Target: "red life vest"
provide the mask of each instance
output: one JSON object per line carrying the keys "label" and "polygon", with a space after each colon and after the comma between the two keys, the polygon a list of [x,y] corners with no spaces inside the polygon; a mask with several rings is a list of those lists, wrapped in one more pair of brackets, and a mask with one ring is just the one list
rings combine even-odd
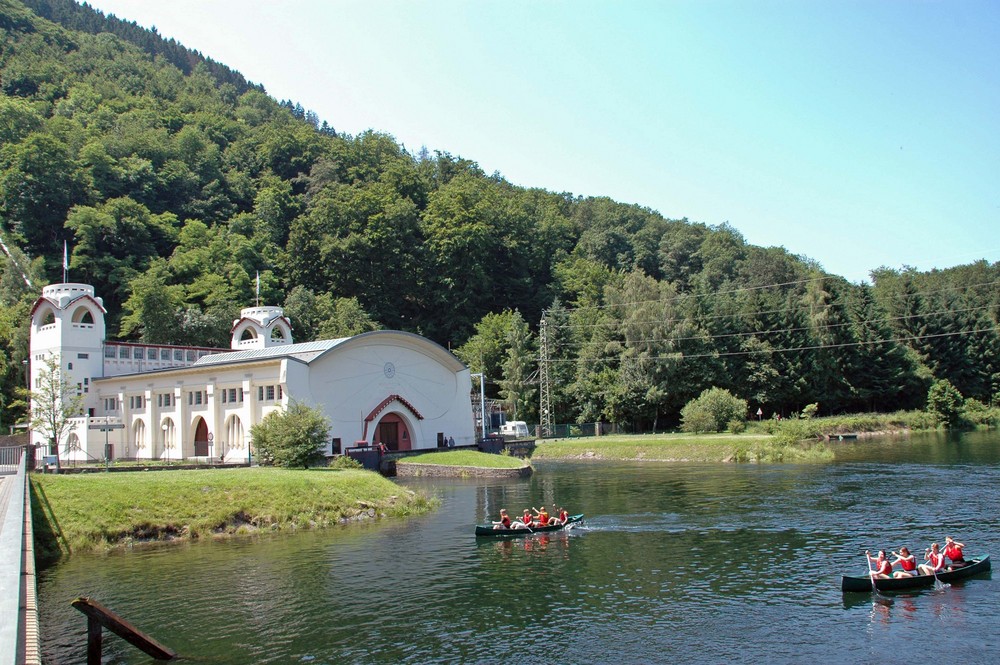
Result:
{"label": "red life vest", "polygon": [[964,558],[963,553],[961,548],[953,544],[949,544],[944,551],[945,556],[955,562],[963,562]]}
{"label": "red life vest", "polygon": [[878,574],[891,575],[892,569],[892,565],[887,559],[883,559],[875,572]]}
{"label": "red life vest", "polygon": [[509,517],[510,516],[504,515],[501,518],[501,525],[505,528],[510,528],[511,524],[511,521]]}
{"label": "red life vest", "polygon": [[912,556],[909,558],[900,558],[899,562],[901,567],[904,571],[911,572],[916,569],[916,564],[915,560]]}

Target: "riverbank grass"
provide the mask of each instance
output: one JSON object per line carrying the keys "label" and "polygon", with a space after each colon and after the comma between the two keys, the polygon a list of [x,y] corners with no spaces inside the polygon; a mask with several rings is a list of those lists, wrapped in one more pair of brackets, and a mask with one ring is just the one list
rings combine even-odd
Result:
{"label": "riverbank grass", "polygon": [[790,462],[829,461],[833,454],[822,444],[789,444],[769,434],[664,434],[600,436],[538,442],[531,459],[584,459],[630,461],[690,462]]}
{"label": "riverbank grass", "polygon": [[75,551],[101,550],[143,542],[212,537],[267,531],[320,528],[360,520],[425,513],[433,506],[427,498],[399,486],[373,472],[350,469],[323,469],[293,470],[261,467],[232,469],[31,476],[32,511],[37,547],[45,559],[57,558]]}
{"label": "riverbank grass", "polygon": [[455,450],[420,454],[406,457],[399,462],[409,464],[417,464],[480,468],[503,469],[518,469],[527,466],[528,462],[522,459],[508,455],[491,454],[468,450]]}

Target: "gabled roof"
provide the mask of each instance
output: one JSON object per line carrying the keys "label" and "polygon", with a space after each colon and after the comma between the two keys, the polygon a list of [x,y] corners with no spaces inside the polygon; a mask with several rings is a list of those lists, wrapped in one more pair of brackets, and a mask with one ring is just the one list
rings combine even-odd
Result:
{"label": "gabled roof", "polygon": [[37,299],[29,312],[29,316],[33,316],[43,302],[47,302],[57,310],[68,309],[77,303],[82,300],[87,300],[94,304],[102,314],[107,314],[107,310],[92,296],[86,294],[82,294],[66,302],[64,306],[60,306],[57,300],[48,297],[42,296]]}
{"label": "gabled roof", "polygon": [[289,319],[284,316],[279,316],[271,319],[263,324],[259,321],[250,317],[243,317],[235,321],[230,331],[230,334],[234,333],[244,322],[249,322],[257,324],[266,329],[271,328],[277,323],[283,321],[291,330],[291,324]]}

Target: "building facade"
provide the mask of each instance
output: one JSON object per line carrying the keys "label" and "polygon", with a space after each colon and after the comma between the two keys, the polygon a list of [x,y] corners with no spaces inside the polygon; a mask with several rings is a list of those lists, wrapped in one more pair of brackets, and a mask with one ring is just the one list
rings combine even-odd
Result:
{"label": "building facade", "polygon": [[[68,283],[46,286],[31,311],[30,372],[31,387],[36,393],[45,372],[58,371],[61,379],[82,398],[82,407],[56,445],[61,460],[82,462],[115,459],[188,460],[236,462],[253,459],[250,427],[294,400],[320,409],[331,422],[326,454],[343,453],[348,447],[383,444],[391,450],[433,449],[452,437],[458,445],[475,443],[470,370],[445,348],[419,335],[398,331],[375,331],[348,338],[294,343],[291,323],[278,307],[247,307],[233,324],[231,350],[106,341],[104,304],[90,285]],[[52,446],[45,433],[32,431],[32,444]]]}

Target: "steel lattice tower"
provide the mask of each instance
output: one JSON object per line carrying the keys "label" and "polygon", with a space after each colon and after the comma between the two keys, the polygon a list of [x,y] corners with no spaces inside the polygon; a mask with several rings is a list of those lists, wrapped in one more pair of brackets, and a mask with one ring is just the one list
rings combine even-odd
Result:
{"label": "steel lattice tower", "polygon": [[543,438],[554,436],[553,414],[551,406],[551,397],[549,349],[548,344],[547,323],[544,311],[540,322],[539,377],[540,412],[541,433]]}

